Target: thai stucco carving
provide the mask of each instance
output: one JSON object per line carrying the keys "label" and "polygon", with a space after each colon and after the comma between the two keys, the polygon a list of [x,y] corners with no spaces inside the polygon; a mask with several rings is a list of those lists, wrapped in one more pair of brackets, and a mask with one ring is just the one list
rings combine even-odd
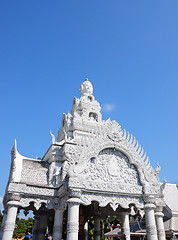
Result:
{"label": "thai stucco carving", "polygon": [[47,199],[35,198],[37,199],[33,198],[21,198],[20,203],[19,203],[22,208],[24,208],[29,207],[30,203],[33,203],[36,210],[40,210],[39,209],[42,205],[43,204],[47,205]]}
{"label": "thai stucco carving", "polygon": [[49,185],[54,185],[52,186],[58,187],[60,185],[61,181],[61,166],[62,164],[55,161],[56,162],[52,162],[49,167],[49,176],[48,181],[49,179]]}
{"label": "thai stucco carving", "polygon": [[109,204],[115,212],[119,205],[124,208],[129,208],[130,203],[131,204],[133,204],[138,208],[143,208],[144,204],[142,200],[138,197],[134,197],[134,196],[131,197],[127,195],[125,196],[121,196],[117,195],[113,196],[112,194],[103,194],[103,195],[99,193],[92,193],[84,192],[81,196],[81,200],[84,205],[88,205],[91,204],[92,201],[96,201],[98,202],[100,207],[104,207],[108,205]]}
{"label": "thai stucco carving", "polygon": [[155,171],[150,165],[149,159],[141,146],[133,135],[128,133],[115,121],[108,120],[106,121],[102,120],[101,109],[100,105],[95,99],[93,95],[93,88],[88,79],[80,86],[81,98],[74,97],[71,113],[63,114],[61,128],[58,133],[57,142],[55,136],[50,132],[52,139],[52,144],[42,159],[31,159],[25,158],[18,154],[16,148],[16,144],[12,151],[12,163],[9,181],[7,188],[7,195],[18,192],[21,196],[21,207],[25,207],[29,206],[30,202],[34,202],[34,206],[38,210],[43,202],[49,208],[56,208],[55,198],[61,199],[57,204],[62,205],[65,209],[67,199],[72,197],[80,200],[85,205],[89,205],[93,201],[97,201],[102,208],[109,204],[115,211],[119,205],[124,208],[128,208],[130,204],[134,204],[139,209],[143,208],[144,202],[147,203],[146,196],[154,196],[154,203],[163,197],[162,192],[165,184],[160,185],[158,178],[160,169],[159,164]]}
{"label": "thai stucco carving", "polygon": [[[119,152],[115,151],[111,149],[106,149],[101,152],[96,158],[92,158],[86,163],[84,165],[78,164],[74,166],[73,171],[74,175],[71,174],[71,176],[69,179],[69,187],[73,187],[86,189],[102,191],[107,192],[133,193],[142,194],[142,187],[139,180],[138,174],[134,166],[130,164],[126,156]],[[70,173],[70,168],[69,171]]]}

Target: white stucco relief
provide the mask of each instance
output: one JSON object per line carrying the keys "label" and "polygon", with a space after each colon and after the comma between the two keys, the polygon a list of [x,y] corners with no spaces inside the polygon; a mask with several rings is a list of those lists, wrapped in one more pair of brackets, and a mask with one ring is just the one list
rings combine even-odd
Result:
{"label": "white stucco relief", "polygon": [[129,208],[130,203],[131,204],[133,204],[138,208],[143,208],[144,204],[143,200],[141,198],[137,197],[123,196],[114,196],[107,194],[102,195],[99,193],[90,193],[84,192],[86,193],[83,193],[80,199],[84,205],[90,205],[92,201],[96,201],[98,202],[100,207],[104,207],[108,205],[109,204],[115,212],[119,205],[124,208]]}
{"label": "white stucco relief", "polygon": [[36,210],[40,210],[39,209],[43,203],[44,204],[47,205],[47,200],[39,198],[33,199],[35,198],[31,199],[33,198],[21,198],[20,203],[19,201],[19,206],[23,207],[24,208],[29,207],[30,203],[33,203]]}
{"label": "white stucco relief", "polygon": [[99,190],[105,192],[116,192],[133,193],[142,194],[142,187],[139,181],[138,174],[135,167],[130,164],[126,156],[119,152],[117,152],[112,149],[106,149],[101,152],[96,158],[92,158],[81,168],[80,166],[76,165],[73,170],[74,174],[69,180],[69,187],[76,187],[86,189],[95,190]]}
{"label": "white stucco relief", "polygon": [[[109,204],[114,211],[119,207],[131,210],[134,216],[133,205],[138,209],[143,209],[146,203],[147,208],[153,205],[156,207],[160,205],[160,201],[164,201],[162,192],[165,186],[165,182],[161,185],[159,182],[158,176],[160,169],[159,164],[155,170],[151,166],[146,153],[133,135],[127,132],[115,121],[108,120],[106,121],[102,120],[101,109],[100,105],[93,95],[93,88],[91,83],[87,80],[80,85],[81,98],[74,97],[71,113],[63,114],[61,128],[58,133],[57,142],[55,136],[50,132],[52,143],[42,159],[30,159],[22,157],[17,151],[16,144],[12,150],[12,163],[10,176],[6,191],[6,195],[4,199],[5,204],[14,199],[13,194],[18,194],[18,203],[21,208],[31,208],[31,202],[37,211],[44,204],[48,209],[52,208],[56,209],[56,216],[68,206],[69,212],[69,222],[68,235],[72,226],[70,222],[70,211],[73,215],[74,210],[79,209],[79,204],[90,205],[93,201],[97,201],[100,207],[105,207]],[[76,218],[75,226],[78,224],[78,219]],[[76,228],[76,235],[78,233]]]}

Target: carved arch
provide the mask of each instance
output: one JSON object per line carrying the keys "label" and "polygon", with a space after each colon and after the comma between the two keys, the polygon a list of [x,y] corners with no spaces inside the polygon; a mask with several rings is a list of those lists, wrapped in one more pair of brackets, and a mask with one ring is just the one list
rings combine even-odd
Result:
{"label": "carved arch", "polygon": [[132,148],[129,148],[127,144],[122,140],[117,142],[113,141],[112,141],[108,138],[100,142],[94,142],[91,146],[85,147],[83,149],[79,158],[77,162],[77,165],[71,165],[69,169],[69,176],[73,176],[77,173],[82,172],[87,166],[90,160],[90,159],[95,158],[99,155],[99,153],[105,149],[114,149],[124,154],[128,159],[130,164],[134,166],[137,170],[138,174],[141,184],[143,187],[143,192],[147,194],[150,193],[159,194],[160,192],[160,185],[156,177],[146,166],[139,155],[134,152]]}
{"label": "carved arch", "polygon": [[43,204],[47,205],[47,200],[38,198],[34,199],[28,198],[21,198],[20,202],[20,206],[23,208],[29,207],[31,202],[32,203],[33,203],[36,210],[40,210],[39,209],[42,205]]}
{"label": "carved arch", "polygon": [[98,203],[100,207],[105,207],[109,204],[114,211],[120,206],[125,209],[129,208],[131,204],[137,207],[138,208],[142,208],[144,207],[144,203],[141,197],[140,197],[119,196],[103,195],[102,195],[98,193],[85,193],[81,196],[80,200],[81,199],[83,205],[87,206],[89,205],[94,201],[98,202]]}

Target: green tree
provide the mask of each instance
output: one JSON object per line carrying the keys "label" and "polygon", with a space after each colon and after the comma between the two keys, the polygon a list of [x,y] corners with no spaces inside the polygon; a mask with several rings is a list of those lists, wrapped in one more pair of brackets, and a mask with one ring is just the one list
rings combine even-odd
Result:
{"label": "green tree", "polygon": [[18,216],[16,219],[16,223],[14,232],[13,237],[19,238],[19,237],[24,236],[29,232],[31,235],[32,231],[33,223],[33,221],[34,223],[33,218],[28,218],[27,220],[22,218],[21,220]]}

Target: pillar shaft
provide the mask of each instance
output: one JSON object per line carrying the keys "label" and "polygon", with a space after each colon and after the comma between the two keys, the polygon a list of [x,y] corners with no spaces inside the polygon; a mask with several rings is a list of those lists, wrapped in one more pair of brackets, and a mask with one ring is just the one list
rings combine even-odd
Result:
{"label": "pillar shaft", "polygon": [[62,235],[63,219],[63,210],[61,209],[55,209],[54,225],[53,228],[53,240],[60,240],[62,239]]}
{"label": "pillar shaft", "polygon": [[3,232],[5,224],[5,223],[7,216],[7,210],[4,210],[3,213],[3,217],[2,224],[0,230],[0,240],[2,237]]}
{"label": "pillar shaft", "polygon": [[85,240],[88,240],[88,221],[86,221],[84,225],[84,230]]}
{"label": "pillar shaft", "polygon": [[38,240],[43,240],[45,239],[45,235],[47,226],[47,212],[42,212],[44,213],[40,213],[39,216],[39,227],[38,232],[39,230],[38,235]]}
{"label": "pillar shaft", "polygon": [[151,203],[149,203],[145,205],[145,213],[146,223],[147,239],[150,240],[158,240],[156,227],[155,216],[154,211],[155,205]]}
{"label": "pillar shaft", "polygon": [[78,240],[79,223],[79,210],[80,200],[76,198],[72,198],[67,201],[68,205],[68,214],[67,231],[67,240]]}
{"label": "pillar shaft", "polygon": [[2,240],[11,240],[13,235],[13,233],[15,226],[16,217],[18,209],[18,207],[17,202],[13,201],[9,202],[8,205],[7,216],[5,220],[4,225],[2,236]]}
{"label": "pillar shaft", "polygon": [[32,232],[33,236],[33,240],[38,240],[39,228],[40,227],[39,224],[40,224],[39,221],[39,215],[37,214],[35,214],[34,221],[33,229]]}
{"label": "pillar shaft", "polygon": [[126,240],[130,240],[130,228],[129,217],[129,213],[127,212],[122,212],[121,218],[121,222],[122,230],[123,235],[125,235]]}
{"label": "pillar shaft", "polygon": [[94,216],[94,240],[100,240],[100,217],[98,216]]}
{"label": "pillar shaft", "polygon": [[165,240],[166,236],[165,237],[165,232],[163,220],[164,213],[163,215],[162,211],[156,211],[155,216],[157,228],[158,240]]}

